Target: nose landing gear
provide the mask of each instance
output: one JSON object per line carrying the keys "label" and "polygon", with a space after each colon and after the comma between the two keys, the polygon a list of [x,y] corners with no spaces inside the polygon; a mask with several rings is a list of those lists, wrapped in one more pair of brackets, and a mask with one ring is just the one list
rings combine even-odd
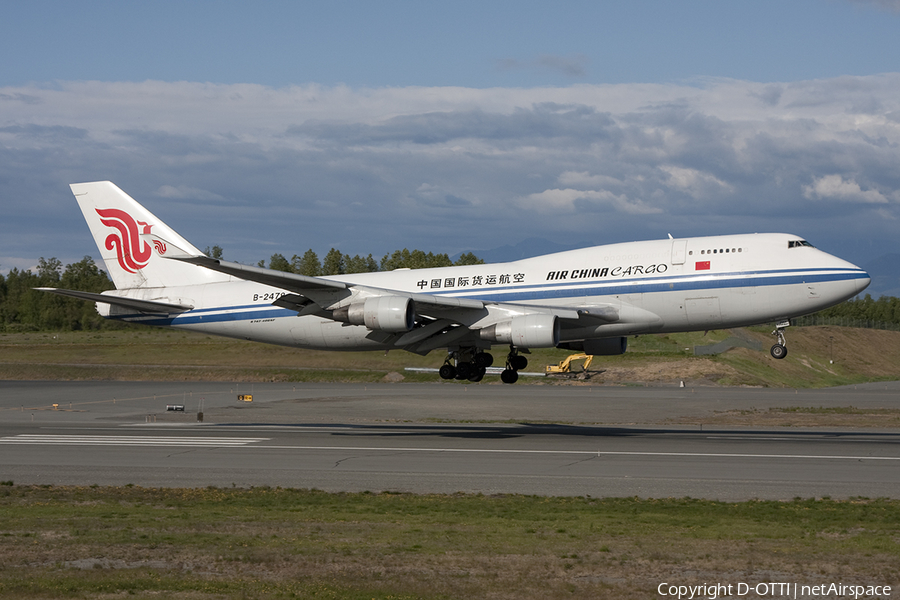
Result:
{"label": "nose landing gear", "polygon": [[784,321],[780,321],[776,323],[776,329],[771,333],[776,336],[777,341],[776,344],[771,347],[770,353],[774,359],[783,359],[787,354],[786,343],[784,333],[784,329],[790,325],[789,319]]}

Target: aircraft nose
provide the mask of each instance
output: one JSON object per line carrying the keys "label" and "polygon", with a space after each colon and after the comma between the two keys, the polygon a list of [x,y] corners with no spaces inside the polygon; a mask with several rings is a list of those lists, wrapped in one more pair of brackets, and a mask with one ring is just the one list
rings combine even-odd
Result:
{"label": "aircraft nose", "polygon": [[860,269],[860,276],[857,280],[857,294],[861,292],[868,287],[871,282],[871,276],[866,272]]}

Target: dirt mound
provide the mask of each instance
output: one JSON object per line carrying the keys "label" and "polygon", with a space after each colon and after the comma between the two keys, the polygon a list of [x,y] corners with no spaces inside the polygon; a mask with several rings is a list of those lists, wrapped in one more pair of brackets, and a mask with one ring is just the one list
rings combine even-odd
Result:
{"label": "dirt mound", "polygon": [[683,381],[687,385],[717,385],[725,378],[736,379],[740,374],[735,368],[710,359],[696,358],[668,360],[649,360],[627,366],[611,366],[593,373],[585,380],[592,383],[619,384],[651,383],[656,384],[678,384]]}

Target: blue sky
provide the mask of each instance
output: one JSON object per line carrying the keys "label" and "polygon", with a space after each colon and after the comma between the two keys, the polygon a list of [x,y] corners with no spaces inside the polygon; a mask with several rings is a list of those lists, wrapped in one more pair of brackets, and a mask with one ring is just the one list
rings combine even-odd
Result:
{"label": "blue sky", "polygon": [[670,82],[699,77],[725,77],[766,82],[876,74],[896,70],[899,15],[890,9],[891,3],[826,0],[684,1],[649,0],[557,2],[282,2],[72,2],[39,0],[5,4],[0,46],[6,59],[0,71],[3,85],[64,80],[136,81],[144,80],[255,83],[277,87],[314,82],[324,85],[346,84],[354,87],[407,86],[527,87],[573,83],[627,83]]}
{"label": "blue sky", "polygon": [[635,1],[623,2],[258,2],[7,2],[0,30],[0,267],[32,268],[41,255],[71,262],[96,252],[66,184],[78,181],[111,179],[198,246],[223,245],[228,259],[246,262],[313,249],[380,255],[403,246],[448,253],[484,250],[538,236],[559,243],[595,244],[635,239],[755,231],[791,231],[858,263],[896,250],[900,201],[900,1]]}

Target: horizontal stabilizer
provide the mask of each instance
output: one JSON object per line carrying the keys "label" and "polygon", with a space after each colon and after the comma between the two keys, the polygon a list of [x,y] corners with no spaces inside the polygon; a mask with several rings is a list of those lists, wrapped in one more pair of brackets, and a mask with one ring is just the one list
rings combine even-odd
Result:
{"label": "horizontal stabilizer", "polygon": [[194,306],[189,306],[137,299],[87,292],[54,288],[33,288],[37,290],[85,300],[110,304],[144,313],[157,314],[178,314],[192,310]]}

